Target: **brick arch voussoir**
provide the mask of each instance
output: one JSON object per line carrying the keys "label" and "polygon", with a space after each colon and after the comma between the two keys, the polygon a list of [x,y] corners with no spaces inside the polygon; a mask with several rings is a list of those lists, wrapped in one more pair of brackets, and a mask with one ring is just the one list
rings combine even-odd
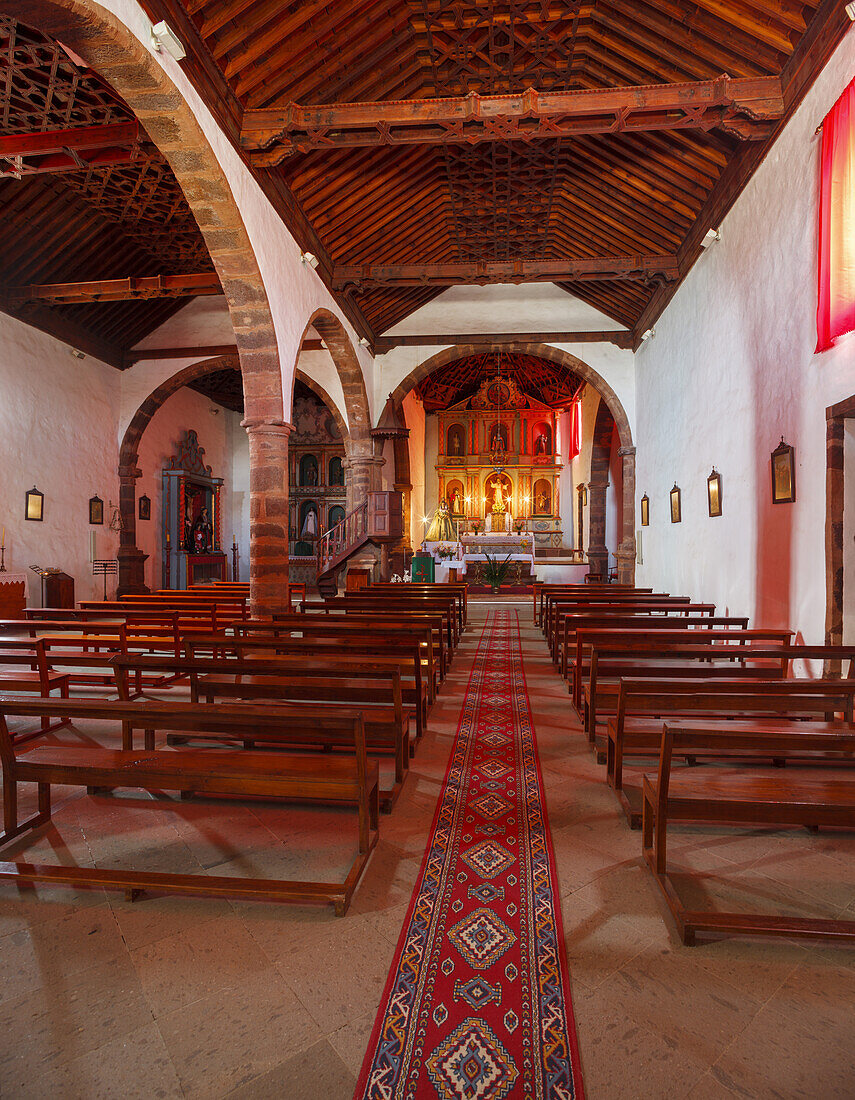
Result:
{"label": "brick arch voussoir", "polygon": [[343,391],[347,421],[349,445],[348,452],[350,457],[369,456],[372,452],[370,408],[362,368],[355,350],[342,322],[330,310],[318,309],[311,316],[304,331],[303,338],[310,327],[314,327],[325,343],[335,365]]}
{"label": "brick arch voussoir", "polygon": [[279,359],[272,316],[258,263],[227,178],[188,103],[155,58],[121,21],[94,0],[4,0],[3,11],[67,44],[123,98],[171,167],[200,229],[221,282],[231,316],[244,384],[247,423],[284,423]]}

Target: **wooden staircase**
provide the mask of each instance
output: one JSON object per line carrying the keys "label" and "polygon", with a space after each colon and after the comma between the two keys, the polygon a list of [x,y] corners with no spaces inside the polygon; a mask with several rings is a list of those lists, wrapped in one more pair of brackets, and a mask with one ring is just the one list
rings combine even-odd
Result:
{"label": "wooden staircase", "polygon": [[364,502],[347,514],[341,522],[320,536],[317,547],[317,586],[321,596],[336,595],[338,588],[338,576],[350,557],[370,542],[379,544],[395,542],[401,539],[403,532],[403,498],[400,492],[370,492]]}

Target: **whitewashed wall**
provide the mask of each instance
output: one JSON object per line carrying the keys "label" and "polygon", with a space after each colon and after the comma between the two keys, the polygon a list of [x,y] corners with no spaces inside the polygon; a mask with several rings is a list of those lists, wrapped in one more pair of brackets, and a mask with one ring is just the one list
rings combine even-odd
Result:
{"label": "whitewashed wall", "polygon": [[[67,345],[0,312],[0,529],[6,527],[6,565],[9,572],[29,573],[29,599],[38,602],[41,592],[36,575],[29,572],[29,565],[60,568],[75,578],[76,599],[101,598],[104,583],[93,578],[90,561],[90,531],[96,534],[96,556],[107,559],[115,558],[119,538],[110,528],[109,500],[118,503],[118,450],[115,428],[119,405],[119,371],[90,357],[76,359]],[[43,523],[24,520],[25,493],[35,485],[45,494]],[[105,525],[89,527],[88,500],[97,495],[104,501]],[[115,579],[108,586],[108,595],[115,594]]]}
{"label": "whitewashed wall", "polygon": [[[820,643],[824,634],[825,407],[855,393],[855,337],[846,337],[831,351],[815,356],[816,240],[819,140],[813,132],[855,72],[855,29],[845,39],[721,227],[723,237],[702,256],[636,356],[638,405],[638,499],[646,491],[650,498],[650,526],[644,533],[644,564],[638,570],[638,582],[716,602],[722,612],[748,613],[762,626],[786,625],[801,631],[806,640]],[[796,504],[772,506],[768,457],[783,436],[796,448],[798,498]],[[723,517],[707,516],[706,478],[714,464],[723,477]],[[668,494],[675,480],[682,490],[683,523],[670,524]]]}

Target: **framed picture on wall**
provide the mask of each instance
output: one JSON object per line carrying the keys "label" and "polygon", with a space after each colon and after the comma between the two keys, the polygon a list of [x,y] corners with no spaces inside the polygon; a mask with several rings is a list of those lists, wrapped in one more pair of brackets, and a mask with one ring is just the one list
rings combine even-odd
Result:
{"label": "framed picture on wall", "polygon": [[786,444],[782,435],[780,444],[771,455],[771,471],[772,499],[773,503],[785,503],[794,502],[796,498],[794,448]]}
{"label": "framed picture on wall", "polygon": [[44,499],[44,494],[39,491],[34,484],[32,490],[26,492],[25,519],[35,521],[43,521]]}
{"label": "framed picture on wall", "polygon": [[151,516],[151,501],[146,494],[139,498],[138,505],[138,516],[140,520],[150,520]]}
{"label": "framed picture on wall", "polygon": [[646,493],[642,497],[640,502],[641,516],[641,526],[649,526],[649,498]]}
{"label": "framed picture on wall", "polygon": [[89,500],[89,525],[103,525],[104,521],[104,504],[100,497],[95,496]]}
{"label": "framed picture on wall", "polygon": [[713,466],[712,471],[707,480],[708,494],[708,511],[710,517],[717,517],[722,515],[722,503],[721,476]]}
{"label": "framed picture on wall", "polygon": [[681,522],[681,491],[676,482],[670,493],[671,523],[677,523]]}

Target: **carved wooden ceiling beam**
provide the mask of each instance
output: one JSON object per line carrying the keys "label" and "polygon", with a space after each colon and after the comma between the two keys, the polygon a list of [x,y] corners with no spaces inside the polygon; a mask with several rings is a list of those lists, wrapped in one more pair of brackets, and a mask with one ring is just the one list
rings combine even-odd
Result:
{"label": "carved wooden ceiling beam", "polygon": [[649,282],[676,280],[680,275],[676,257],[672,255],[655,256],[617,256],[545,261],[503,261],[457,262],[434,264],[374,265],[341,265],[333,269],[333,289],[345,291],[364,291],[384,287],[430,287],[469,284],[514,283],[540,281],[559,282],[575,281],[630,280]]}
{"label": "carved wooden ceiling beam", "polygon": [[634,341],[634,333],[630,330],[583,330],[585,331],[463,334],[426,334],[377,337],[374,348],[376,355],[384,354],[396,347],[413,347],[455,345],[465,345],[469,347],[474,345],[507,346],[538,343],[586,343],[609,342],[623,349],[632,349]]}
{"label": "carved wooden ceiling beam", "polygon": [[265,108],[245,112],[240,140],[244,149],[255,151],[252,160],[258,165],[271,168],[293,153],[349,147],[421,143],[448,144],[564,138],[581,134],[684,129],[721,129],[743,140],[768,138],[772,123],[782,117],[785,106],[779,77],[733,79],[723,75],[717,79],[685,83],[553,92],[528,89],[521,94],[484,96],[472,93],[463,97],[305,106],[294,103],[285,108]]}
{"label": "carved wooden ceiling beam", "polygon": [[54,130],[0,135],[0,175],[19,177],[38,174],[85,170],[90,168],[130,163],[144,156],[139,146],[141,129],[136,121]]}
{"label": "carved wooden ceiling beam", "polygon": [[126,301],[144,299],[223,294],[217,275],[213,273],[157,276],[69,283],[35,285],[7,288],[1,295],[10,305],[36,301],[48,301],[55,304]]}

